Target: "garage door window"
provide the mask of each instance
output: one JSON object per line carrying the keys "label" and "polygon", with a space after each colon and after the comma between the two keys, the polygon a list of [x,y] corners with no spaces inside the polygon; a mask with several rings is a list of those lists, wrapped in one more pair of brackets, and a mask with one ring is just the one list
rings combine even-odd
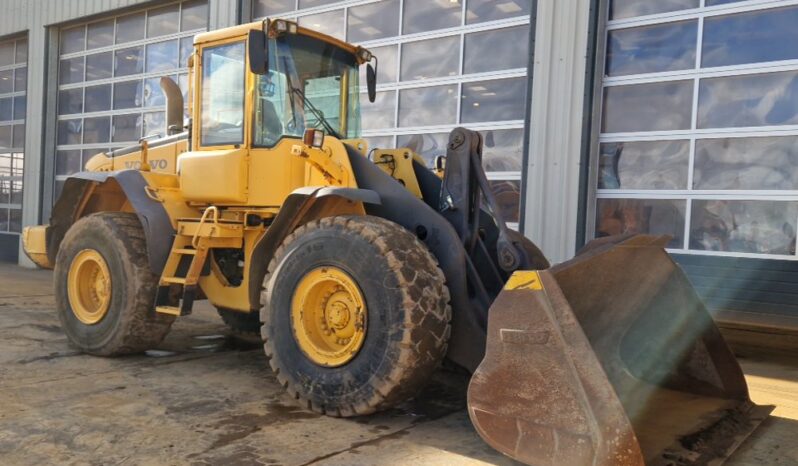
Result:
{"label": "garage door window", "polygon": [[22,210],[25,133],[27,73],[27,39],[0,41],[0,234],[12,233],[16,234],[21,232],[22,224]]}
{"label": "garage door window", "polygon": [[90,158],[98,153],[131,145],[144,136],[164,135],[165,103],[159,84],[160,77],[168,75],[178,83],[185,94],[187,90],[187,61],[193,46],[193,37],[207,29],[208,13],[207,0],[186,0],[75,25],[64,26],[60,31],[59,46],[57,113],[57,141],[53,200],[57,199],[66,177],[81,169]]}
{"label": "garage door window", "polygon": [[624,233],[668,234],[673,238],[669,246],[674,253],[762,258],[796,259],[798,219],[798,50],[793,45],[797,39],[798,1],[777,2],[688,0],[613,0],[610,5],[602,98],[600,143],[597,149],[597,191],[594,222],[596,236]]}

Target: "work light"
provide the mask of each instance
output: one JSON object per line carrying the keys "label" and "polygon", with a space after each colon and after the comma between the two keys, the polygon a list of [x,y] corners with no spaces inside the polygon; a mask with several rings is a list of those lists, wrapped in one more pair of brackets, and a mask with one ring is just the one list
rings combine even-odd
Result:
{"label": "work light", "polygon": [[307,129],[304,134],[303,138],[303,142],[307,145],[313,147],[322,148],[325,135],[324,131],[317,129]]}

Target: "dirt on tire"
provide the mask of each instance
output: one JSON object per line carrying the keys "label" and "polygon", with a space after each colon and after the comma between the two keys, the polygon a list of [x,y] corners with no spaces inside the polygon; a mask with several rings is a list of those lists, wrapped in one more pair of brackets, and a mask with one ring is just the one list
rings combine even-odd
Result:
{"label": "dirt on tire", "polygon": [[[151,270],[148,259],[146,240],[139,218],[134,213],[114,212],[103,212],[86,216],[75,222],[67,232],[58,250],[54,272],[54,280],[56,307],[62,327],[71,343],[86,353],[104,356],[111,356],[141,352],[154,347],[160,343],[169,331],[175,317],[154,312],[154,303],[159,278]],[[100,253],[107,264],[111,277],[111,303],[105,316],[96,324],[88,325],[78,320],[71,308],[67,290],[67,283],[70,263],[81,250],[91,249]]]}
{"label": "dirt on tire", "polygon": [[[304,407],[323,414],[346,417],[367,414],[387,409],[415,395],[427,382],[446,354],[451,316],[450,297],[444,275],[432,254],[416,236],[396,223],[372,216],[338,216],[317,220],[303,225],[288,236],[276,252],[264,281],[261,315],[264,350],[280,383]],[[318,366],[305,357],[297,345],[290,322],[290,296],[299,278],[312,269],[325,264],[342,268],[356,281],[365,298],[368,318],[365,342],[354,358],[342,366],[333,368]]]}

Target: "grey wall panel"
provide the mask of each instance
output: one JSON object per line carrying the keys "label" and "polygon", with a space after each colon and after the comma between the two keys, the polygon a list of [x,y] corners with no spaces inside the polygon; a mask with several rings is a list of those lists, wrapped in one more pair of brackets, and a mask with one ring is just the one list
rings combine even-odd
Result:
{"label": "grey wall panel", "polygon": [[530,140],[526,174],[526,193],[524,234],[536,242],[553,263],[560,262],[573,256],[576,248],[576,237],[580,188],[579,179],[581,165],[583,120],[585,108],[585,79],[587,67],[588,27],[590,12],[590,0],[538,0],[533,72],[532,103],[530,114]]}
{"label": "grey wall panel", "polygon": [[[697,292],[709,309],[715,313],[726,311],[772,315],[798,317],[798,262],[736,257],[715,257],[680,254],[674,254],[673,257],[686,273]],[[731,316],[727,314],[723,319],[728,321]]]}
{"label": "grey wall panel", "polygon": [[218,29],[231,26],[237,24],[238,18],[238,0],[211,0],[209,6],[210,19],[209,26],[210,29]]}
{"label": "grey wall panel", "polygon": [[19,246],[20,240],[18,235],[14,234],[0,234],[0,262],[17,262],[20,254]]}
{"label": "grey wall panel", "polygon": [[7,35],[26,30],[32,30],[32,26],[41,27],[77,19],[139,4],[152,3],[147,0],[0,0],[0,7],[9,14],[0,15],[0,36]]}

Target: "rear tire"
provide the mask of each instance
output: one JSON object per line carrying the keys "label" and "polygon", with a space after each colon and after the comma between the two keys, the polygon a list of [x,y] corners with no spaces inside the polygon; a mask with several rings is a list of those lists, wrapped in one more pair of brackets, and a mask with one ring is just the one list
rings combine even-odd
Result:
{"label": "rear tire", "polygon": [[240,337],[248,339],[255,338],[260,339],[260,331],[261,325],[259,312],[254,311],[247,313],[228,309],[221,307],[217,307],[217,311],[224,322],[234,335]]}
{"label": "rear tire", "polygon": [[[75,222],[67,232],[59,248],[54,269],[55,299],[60,322],[70,342],[87,353],[106,356],[136,353],[152,348],[159,344],[169,331],[175,317],[156,313],[153,308],[159,278],[150,269],[144,232],[137,216],[131,213],[106,212],[89,215]],[[107,288],[82,286],[84,299],[73,291],[102,268]],[[84,300],[92,301],[92,294],[97,294],[109,299],[104,308],[87,317]],[[102,266],[81,275],[79,261],[87,255],[94,257]]]}
{"label": "rear tire", "polygon": [[[371,413],[389,408],[416,394],[426,383],[445,355],[450,331],[451,308],[444,276],[432,254],[414,235],[399,225],[380,218],[365,216],[338,216],[310,222],[289,235],[275,254],[264,282],[261,314],[264,349],[278,380],[302,406],[323,414],[346,417]],[[295,291],[302,290],[307,277],[333,269],[337,270],[338,276],[351,278],[357,301],[362,298],[365,317],[360,323],[365,335],[361,346],[347,354],[348,360],[325,366],[311,358],[298,335],[310,323],[297,328]],[[338,287],[331,293],[320,293],[327,299],[323,317],[341,310],[328,302],[344,288]],[[309,312],[307,299],[301,307],[303,316]],[[313,296],[312,287],[306,296]]]}

